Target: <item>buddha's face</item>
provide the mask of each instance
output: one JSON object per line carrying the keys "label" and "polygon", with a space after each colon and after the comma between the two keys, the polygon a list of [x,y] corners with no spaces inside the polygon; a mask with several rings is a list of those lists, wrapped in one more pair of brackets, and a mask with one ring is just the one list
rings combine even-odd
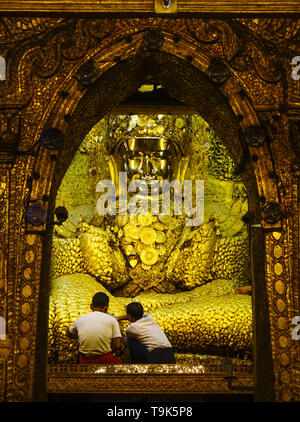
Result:
{"label": "buddha's face", "polygon": [[[127,189],[131,182],[141,181],[143,183],[138,187],[141,196],[153,196],[162,194],[162,183],[157,182],[165,181],[169,183],[178,178],[183,183],[186,166],[183,164],[186,160],[180,147],[176,142],[162,138],[156,137],[133,137],[119,143],[111,152],[110,157],[110,168],[112,180],[117,187],[117,191],[116,196],[119,197],[124,194],[131,195]],[[119,177],[121,173],[126,173],[126,187],[120,181]]]}
{"label": "buddha's face", "polygon": [[120,155],[122,159],[122,163],[123,171],[127,171],[129,179],[134,180],[140,179],[147,182],[147,184],[151,184],[155,180],[170,179],[172,167],[171,164],[171,147],[170,142],[165,139],[159,138],[130,138],[122,143],[119,150]]}

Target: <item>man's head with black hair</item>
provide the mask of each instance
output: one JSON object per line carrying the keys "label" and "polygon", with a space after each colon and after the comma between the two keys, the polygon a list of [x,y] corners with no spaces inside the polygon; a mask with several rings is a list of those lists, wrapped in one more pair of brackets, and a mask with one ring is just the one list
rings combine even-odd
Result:
{"label": "man's head with black hair", "polygon": [[143,306],[138,302],[133,302],[129,304],[128,304],[126,308],[127,314],[132,322],[136,321],[142,318],[144,313]]}
{"label": "man's head with black hair", "polygon": [[102,292],[97,292],[93,297],[91,307],[92,310],[101,310],[102,312],[106,312],[108,308],[109,302],[109,298],[106,294]]}

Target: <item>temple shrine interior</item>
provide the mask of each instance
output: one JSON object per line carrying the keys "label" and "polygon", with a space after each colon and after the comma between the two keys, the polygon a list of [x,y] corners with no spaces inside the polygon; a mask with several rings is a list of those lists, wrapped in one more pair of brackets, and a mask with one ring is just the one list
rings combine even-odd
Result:
{"label": "temple shrine interior", "polygon": [[[0,3],[0,402],[149,402],[153,401],[300,402],[299,200],[300,196],[300,5],[298,1],[266,1],[234,0],[209,2],[198,0],[97,1],[69,0],[30,1],[13,0]],[[122,334],[133,321],[123,318],[131,301],[142,305],[144,314],[151,314],[172,346],[176,363],[133,363],[128,344],[107,353],[122,363],[81,363],[79,338],[71,337],[69,327],[81,317],[91,313],[91,298],[100,291],[109,297],[108,313],[117,319]]]}

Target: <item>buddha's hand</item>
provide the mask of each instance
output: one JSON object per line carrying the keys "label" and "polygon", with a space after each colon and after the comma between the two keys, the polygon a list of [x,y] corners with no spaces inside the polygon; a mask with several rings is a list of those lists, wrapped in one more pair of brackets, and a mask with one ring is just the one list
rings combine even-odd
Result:
{"label": "buddha's hand", "polygon": [[124,285],[128,280],[128,273],[124,257],[120,251],[118,243],[115,237],[104,230],[97,227],[87,226],[80,235],[80,245],[86,270],[92,275],[98,277],[103,284],[108,288],[115,288]]}
{"label": "buddha's hand", "polygon": [[214,230],[212,224],[203,224],[201,227],[191,232],[187,238],[179,242],[178,246],[172,253],[167,263],[167,275],[168,281],[172,282],[180,288],[187,289],[192,289],[205,283],[210,279],[210,270],[212,266],[216,240],[216,235]]}

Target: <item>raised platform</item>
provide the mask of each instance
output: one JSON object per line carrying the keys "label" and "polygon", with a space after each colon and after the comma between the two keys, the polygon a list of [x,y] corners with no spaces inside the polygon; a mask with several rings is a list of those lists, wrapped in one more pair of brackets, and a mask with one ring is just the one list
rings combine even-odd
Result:
{"label": "raised platform", "polygon": [[217,357],[206,357],[198,360],[197,364],[155,365],[138,365],[134,364],[114,365],[96,365],[62,364],[49,365],[48,394],[100,394],[104,395],[115,394],[161,394],[165,395],[178,394],[190,395],[195,394],[252,394],[254,389],[252,372],[253,366],[251,361],[246,360],[232,359],[233,366],[232,379],[227,379],[224,370],[222,359]]}

